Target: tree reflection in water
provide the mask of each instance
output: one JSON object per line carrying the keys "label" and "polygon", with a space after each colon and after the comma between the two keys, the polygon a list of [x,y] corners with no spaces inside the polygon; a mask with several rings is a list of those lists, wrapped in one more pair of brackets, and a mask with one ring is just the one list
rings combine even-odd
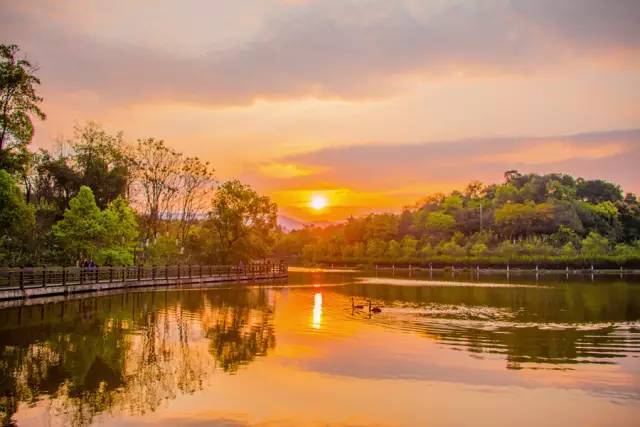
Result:
{"label": "tree reflection in water", "polygon": [[267,290],[263,288],[242,288],[214,291],[176,291],[123,294],[37,306],[0,310],[0,417],[3,425],[12,425],[12,417],[21,402],[32,406],[48,395],[52,411],[63,419],[65,425],[81,426],[91,424],[99,414],[111,411],[122,411],[137,416],[157,409],[165,400],[174,398],[179,394],[190,394],[202,388],[219,365],[225,372],[233,372],[275,346],[275,337],[272,321],[274,307],[268,303]]}

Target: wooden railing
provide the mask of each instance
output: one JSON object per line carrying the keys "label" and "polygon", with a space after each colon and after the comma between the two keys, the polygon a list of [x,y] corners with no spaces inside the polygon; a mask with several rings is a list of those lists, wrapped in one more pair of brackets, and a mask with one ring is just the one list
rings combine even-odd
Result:
{"label": "wooden railing", "polygon": [[226,278],[230,279],[249,276],[259,278],[273,277],[287,275],[287,266],[283,263],[257,263],[244,265],[200,265],[124,266],[68,267],[30,267],[0,268],[0,289],[20,289],[53,286],[81,285],[88,284],[139,281],[172,281],[178,283],[182,280],[203,278]]}

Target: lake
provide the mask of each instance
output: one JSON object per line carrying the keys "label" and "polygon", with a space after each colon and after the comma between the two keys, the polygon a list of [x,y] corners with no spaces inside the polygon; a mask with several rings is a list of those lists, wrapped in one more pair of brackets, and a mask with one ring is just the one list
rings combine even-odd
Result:
{"label": "lake", "polygon": [[198,290],[154,290],[83,297],[0,309],[0,414],[6,422],[22,426],[63,425],[277,426],[336,425],[346,426],[557,425],[635,426],[640,418],[640,279],[632,277],[595,277],[568,275],[519,276],[460,274],[398,273],[305,271],[298,269],[286,281],[253,285],[241,284]]}

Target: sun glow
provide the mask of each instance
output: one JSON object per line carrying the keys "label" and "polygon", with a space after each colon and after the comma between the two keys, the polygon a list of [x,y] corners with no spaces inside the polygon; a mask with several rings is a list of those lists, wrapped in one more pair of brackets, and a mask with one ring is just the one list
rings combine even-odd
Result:
{"label": "sun glow", "polygon": [[313,195],[310,202],[310,207],[314,209],[315,210],[321,210],[327,206],[328,205],[328,201],[326,197],[322,195]]}
{"label": "sun glow", "polygon": [[312,318],[312,327],[315,329],[320,329],[322,321],[322,294],[317,292],[314,296],[314,302]]}

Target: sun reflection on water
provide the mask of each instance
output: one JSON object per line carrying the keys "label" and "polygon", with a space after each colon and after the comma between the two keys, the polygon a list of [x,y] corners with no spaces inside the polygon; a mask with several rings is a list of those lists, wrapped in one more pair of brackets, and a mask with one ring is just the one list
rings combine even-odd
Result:
{"label": "sun reflection on water", "polygon": [[314,296],[314,303],[312,319],[312,325],[314,329],[320,329],[322,320],[322,294],[317,292]]}

